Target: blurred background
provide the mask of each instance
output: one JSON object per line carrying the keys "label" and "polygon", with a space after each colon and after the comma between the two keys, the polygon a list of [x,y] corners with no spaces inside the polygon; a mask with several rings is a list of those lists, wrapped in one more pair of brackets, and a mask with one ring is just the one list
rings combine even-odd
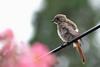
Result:
{"label": "blurred background", "polygon": [[[56,25],[52,22],[51,21],[56,14],[60,13],[64,14],[70,19],[75,22],[78,26],[78,29],[79,27],[81,33],[96,25],[100,23],[100,0],[15,0],[0,0],[0,31],[5,30],[3,29],[9,28],[13,29],[14,32],[16,36],[16,39],[20,41],[21,40],[31,43],[31,44],[38,41],[39,42],[45,43],[50,49],[51,50],[62,44],[62,42],[58,36],[57,33],[56,29]],[[86,64],[84,66],[81,62],[80,58],[73,47],[71,46],[69,46],[56,53],[58,60],[58,64],[55,65],[55,67],[92,67],[97,66],[95,67],[100,67],[100,33],[100,29],[90,34],[83,38],[82,39],[82,47],[85,53],[87,60]]]}

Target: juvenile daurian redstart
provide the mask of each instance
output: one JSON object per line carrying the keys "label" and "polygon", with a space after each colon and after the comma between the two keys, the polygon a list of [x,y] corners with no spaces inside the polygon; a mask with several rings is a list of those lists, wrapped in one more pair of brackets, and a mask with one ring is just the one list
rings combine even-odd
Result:
{"label": "juvenile daurian redstart", "polygon": [[[76,24],[72,21],[67,18],[66,15],[62,14],[57,14],[52,21],[57,25],[57,32],[59,36],[63,42],[67,42],[80,35],[79,31]],[[86,59],[83,52],[81,47],[81,43],[80,40],[78,40],[73,43],[73,47],[75,47],[80,56],[83,63],[84,65],[86,61]]]}

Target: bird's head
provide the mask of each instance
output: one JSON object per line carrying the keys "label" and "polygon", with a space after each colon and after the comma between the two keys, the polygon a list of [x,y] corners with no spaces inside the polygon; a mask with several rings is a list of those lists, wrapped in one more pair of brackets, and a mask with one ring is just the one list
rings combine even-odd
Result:
{"label": "bird's head", "polygon": [[53,18],[52,22],[56,23],[54,24],[59,24],[66,21],[67,18],[66,15],[62,14],[58,14]]}

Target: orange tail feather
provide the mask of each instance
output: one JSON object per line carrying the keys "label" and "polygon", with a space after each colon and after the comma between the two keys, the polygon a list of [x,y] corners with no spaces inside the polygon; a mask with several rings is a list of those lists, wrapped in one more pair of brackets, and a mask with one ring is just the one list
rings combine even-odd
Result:
{"label": "orange tail feather", "polygon": [[75,47],[80,56],[83,63],[84,65],[86,63],[86,59],[82,50],[80,41],[78,40],[77,42],[73,43],[73,47]]}

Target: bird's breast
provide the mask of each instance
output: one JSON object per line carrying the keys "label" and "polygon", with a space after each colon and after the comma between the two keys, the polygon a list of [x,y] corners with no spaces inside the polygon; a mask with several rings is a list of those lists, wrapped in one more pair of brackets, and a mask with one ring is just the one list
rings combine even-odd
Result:
{"label": "bird's breast", "polygon": [[65,42],[69,41],[73,39],[73,35],[71,34],[67,28],[64,28],[60,27],[62,28],[58,27],[57,30],[59,36],[62,41]]}
{"label": "bird's breast", "polygon": [[64,36],[67,34],[63,33],[65,32],[59,29],[57,31],[58,35],[63,42],[67,42]]}

